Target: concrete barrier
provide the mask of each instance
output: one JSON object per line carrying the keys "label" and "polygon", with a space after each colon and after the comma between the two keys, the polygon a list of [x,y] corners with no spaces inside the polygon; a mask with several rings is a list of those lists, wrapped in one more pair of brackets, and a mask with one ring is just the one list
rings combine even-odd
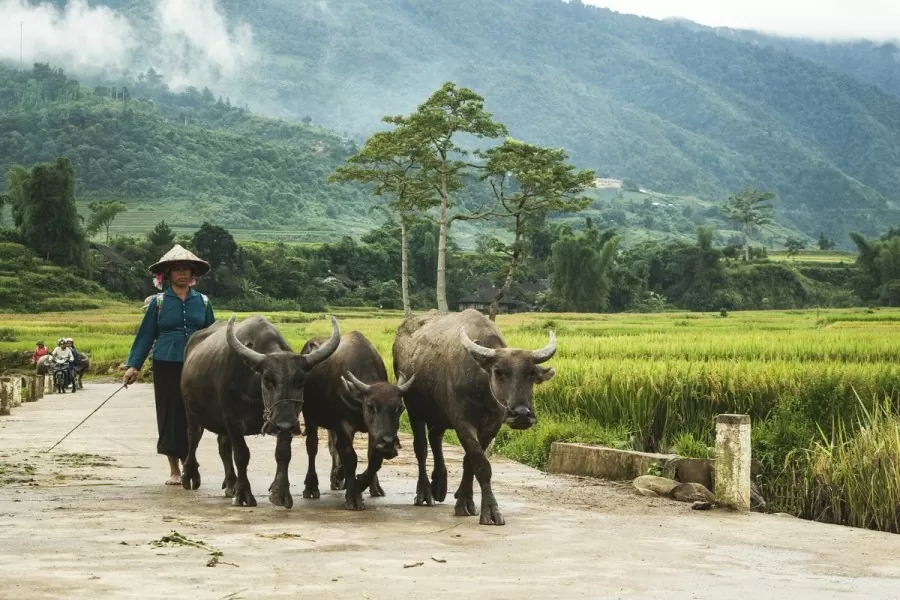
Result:
{"label": "concrete barrier", "polygon": [[718,504],[740,511],[749,511],[751,503],[751,454],[750,415],[723,414],[717,416],[716,427],[716,438],[715,495]]}
{"label": "concrete barrier", "polygon": [[54,395],[55,391],[53,383],[53,378],[51,374],[47,374],[49,375],[44,375],[44,385],[45,393]]}
{"label": "concrete barrier", "polygon": [[655,465],[664,473],[671,462],[680,458],[676,455],[648,453],[615,449],[601,446],[575,443],[552,442],[547,469],[549,473],[569,474],[613,480],[632,480],[639,476],[647,474],[649,469]]}
{"label": "concrete barrier", "polygon": [[11,397],[12,391],[11,387],[7,382],[7,378],[0,379],[0,416],[7,416],[11,414]]}

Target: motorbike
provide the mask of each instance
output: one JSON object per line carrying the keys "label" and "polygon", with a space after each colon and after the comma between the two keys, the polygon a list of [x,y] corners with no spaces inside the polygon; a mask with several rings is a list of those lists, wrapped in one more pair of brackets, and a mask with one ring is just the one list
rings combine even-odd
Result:
{"label": "motorbike", "polygon": [[65,393],[65,389],[70,385],[69,363],[67,360],[53,359],[52,370],[53,368],[53,378],[54,386],[57,392],[62,394]]}

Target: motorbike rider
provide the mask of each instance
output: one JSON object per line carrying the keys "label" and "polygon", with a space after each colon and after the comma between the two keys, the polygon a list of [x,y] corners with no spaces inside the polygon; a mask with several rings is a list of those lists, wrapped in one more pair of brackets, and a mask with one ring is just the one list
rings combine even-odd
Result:
{"label": "motorbike rider", "polygon": [[32,361],[35,365],[41,357],[49,354],[49,351],[42,340],[36,342],[36,347],[34,351],[32,357]]}
{"label": "motorbike rider", "polygon": [[80,356],[74,345],[74,342],[72,338],[65,338],[66,347],[70,349],[72,353],[72,361],[70,364],[69,371],[72,383],[74,393],[76,386],[76,379],[75,374],[76,368],[80,361]]}
{"label": "motorbike rider", "polygon": [[72,351],[67,345],[65,338],[59,338],[57,347],[53,350],[52,354],[53,360],[68,363],[68,371],[69,375],[73,380],[73,392],[75,391],[74,386],[74,359]]}

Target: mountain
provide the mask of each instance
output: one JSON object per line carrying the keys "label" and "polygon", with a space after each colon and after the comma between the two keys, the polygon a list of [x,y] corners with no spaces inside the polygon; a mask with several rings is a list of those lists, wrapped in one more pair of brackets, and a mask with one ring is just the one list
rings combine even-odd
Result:
{"label": "mountain", "polygon": [[[900,99],[851,77],[769,46],[750,44],[710,32],[559,0],[461,0],[443,3],[408,0],[219,0],[229,20],[249,25],[263,57],[229,92],[263,113],[297,119],[304,118],[362,137],[379,128],[381,115],[409,112],[446,79],[473,88],[486,98],[486,108],[510,127],[512,135],[539,144],[565,147],[579,166],[597,169],[598,175],[628,179],[645,188],[719,202],[748,183],[778,193],[777,218],[815,237],[821,230],[845,245],[853,229],[874,235],[899,218],[900,169]],[[121,9],[148,29],[148,0]]]}
{"label": "mountain", "polygon": [[819,64],[840,73],[852,76],[862,82],[877,86],[884,91],[900,97],[900,46],[895,42],[880,42],[864,40],[842,41],[823,41],[811,39],[771,35],[755,31],[722,27],[713,28],[701,25],[689,20],[672,18],[666,21],[680,24],[698,31],[710,31],[727,38],[762,46],[767,46],[785,51],[796,56]]}

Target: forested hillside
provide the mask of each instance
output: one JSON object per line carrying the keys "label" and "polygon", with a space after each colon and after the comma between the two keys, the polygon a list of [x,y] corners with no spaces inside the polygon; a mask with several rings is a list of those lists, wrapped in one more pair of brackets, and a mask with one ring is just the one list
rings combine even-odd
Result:
{"label": "forested hillside", "polygon": [[38,64],[31,73],[0,68],[0,172],[4,173],[14,163],[28,165],[65,156],[71,160],[78,175],[78,197],[125,199],[134,211],[161,203],[176,204],[178,225],[198,227],[205,218],[227,226],[258,228],[322,228],[340,223],[355,232],[369,229],[370,196],[355,186],[324,183],[329,173],[355,149],[332,134],[312,126],[262,119],[197,90],[175,95],[146,82],[131,90],[104,88],[86,89],[59,71]]}
{"label": "forested hillside", "polygon": [[[894,204],[900,184],[900,100],[852,78],[772,48],[751,45],[678,25],[613,13],[603,9],[557,0],[461,0],[451,3],[347,0],[340,2],[257,0],[220,0],[229,17],[249,24],[263,52],[260,66],[248,72],[242,88],[249,101],[267,111],[365,133],[380,127],[380,115],[408,112],[447,78],[472,88],[486,98],[486,108],[520,137],[539,144],[566,147],[578,165],[596,169],[598,174],[631,179],[644,188],[721,199],[747,183],[778,192],[777,215],[815,236],[821,229],[844,244],[850,230],[874,233],[896,218]],[[147,0],[124,9],[136,19],[146,12]]]}
{"label": "forested hillside", "polygon": [[865,40],[843,41],[825,41],[769,35],[750,30],[743,30],[724,27],[709,28],[685,19],[671,19],[670,22],[676,22],[696,30],[711,30],[721,36],[756,44],[774,47],[856,78],[862,82],[874,85],[889,93],[900,96],[900,48],[895,42],[878,42]]}

